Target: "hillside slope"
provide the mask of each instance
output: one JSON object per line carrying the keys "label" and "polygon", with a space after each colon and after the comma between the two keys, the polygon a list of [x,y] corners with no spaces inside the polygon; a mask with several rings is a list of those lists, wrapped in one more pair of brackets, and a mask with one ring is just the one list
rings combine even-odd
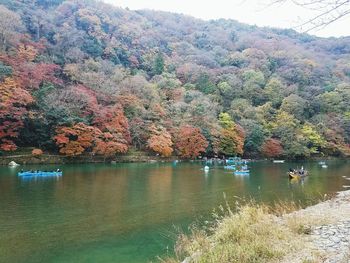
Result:
{"label": "hillside slope", "polygon": [[350,38],[320,38],[287,30],[249,26],[230,20],[204,21],[183,15],[145,10],[141,11],[132,11],[93,1],[59,0],[14,1],[0,0],[0,148],[4,151],[11,151],[22,146],[29,146],[73,156],[87,152],[108,156],[125,153],[131,145],[139,149],[154,152],[164,156],[176,154],[186,158],[194,158],[201,154],[214,155],[241,155],[274,157],[285,156],[294,158],[324,155],[346,156],[350,154]]}

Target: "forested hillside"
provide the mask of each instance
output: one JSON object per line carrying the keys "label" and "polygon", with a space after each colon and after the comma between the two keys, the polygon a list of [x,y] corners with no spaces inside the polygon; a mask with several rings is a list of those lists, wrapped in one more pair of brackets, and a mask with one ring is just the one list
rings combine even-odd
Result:
{"label": "forested hillside", "polygon": [[350,38],[334,39],[323,39],[293,31],[249,26],[230,20],[204,21],[190,17],[171,13],[150,11],[132,11],[93,1],[61,0],[0,0],[0,147],[2,151],[12,151],[19,147],[29,146],[70,156],[86,153],[108,156],[126,153],[130,147],[159,154],[163,156],[178,155],[185,158],[193,158],[199,155],[240,155],[273,157],[284,156],[295,158],[323,155],[346,156],[350,154]]}

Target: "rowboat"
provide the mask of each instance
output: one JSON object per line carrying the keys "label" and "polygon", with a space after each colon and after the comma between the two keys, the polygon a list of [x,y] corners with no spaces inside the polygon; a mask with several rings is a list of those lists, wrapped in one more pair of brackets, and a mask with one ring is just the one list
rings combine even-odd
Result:
{"label": "rowboat", "polygon": [[303,174],[302,174],[299,172],[288,172],[288,175],[290,179],[299,179],[303,177],[306,177],[308,174],[307,170],[306,172],[305,170]]}
{"label": "rowboat", "polygon": [[23,171],[25,172],[20,172],[19,171],[18,176],[42,176],[40,177],[49,176],[62,176],[62,172],[60,171],[53,171],[49,172],[41,171]]}
{"label": "rowboat", "polygon": [[234,174],[237,175],[249,175],[250,173],[250,171],[248,170],[242,170],[238,171],[235,171]]}

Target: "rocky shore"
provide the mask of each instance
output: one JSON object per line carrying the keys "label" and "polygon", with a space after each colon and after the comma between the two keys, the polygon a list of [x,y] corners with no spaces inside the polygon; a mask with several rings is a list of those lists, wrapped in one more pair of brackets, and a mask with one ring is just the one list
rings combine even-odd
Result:
{"label": "rocky shore", "polygon": [[294,262],[292,263],[311,262],[338,263],[345,263],[350,262],[350,191],[346,191],[342,192],[339,192],[334,198],[292,213],[281,217],[285,224],[291,221],[302,223],[303,229],[300,242],[303,242],[304,249],[291,254],[285,257],[281,262]]}

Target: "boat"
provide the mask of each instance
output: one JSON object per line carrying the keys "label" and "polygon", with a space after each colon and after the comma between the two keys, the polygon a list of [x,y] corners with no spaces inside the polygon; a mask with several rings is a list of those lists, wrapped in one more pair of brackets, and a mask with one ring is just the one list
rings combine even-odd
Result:
{"label": "boat", "polygon": [[321,161],[317,164],[321,165],[325,165],[325,161]]}
{"label": "boat", "polygon": [[44,171],[24,171],[22,172],[18,172],[18,176],[39,176],[43,177],[48,176],[62,176],[62,171],[48,171],[50,172]]}
{"label": "boat", "polygon": [[288,175],[290,179],[298,179],[308,176],[308,171],[304,170],[294,170],[293,172],[291,171],[288,172]]}
{"label": "boat", "polygon": [[239,171],[235,171],[234,174],[237,175],[249,175],[250,173],[250,171],[248,170],[237,170]]}
{"label": "boat", "polygon": [[324,164],[320,166],[323,168],[328,168],[328,165]]}
{"label": "boat", "polygon": [[284,163],[286,161],[284,160],[273,160],[273,163]]}
{"label": "boat", "polygon": [[236,166],[234,165],[227,165],[223,167],[225,168],[223,169],[235,170],[236,168]]}
{"label": "boat", "polygon": [[204,169],[204,171],[209,171],[210,167],[209,169],[209,166],[205,166]]}

